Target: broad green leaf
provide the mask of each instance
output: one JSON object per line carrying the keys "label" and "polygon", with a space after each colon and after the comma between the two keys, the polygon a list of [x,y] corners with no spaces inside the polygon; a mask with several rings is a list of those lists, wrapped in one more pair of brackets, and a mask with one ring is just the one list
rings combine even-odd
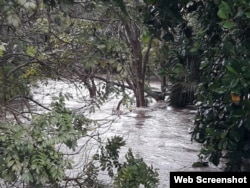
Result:
{"label": "broad green leaf", "polygon": [[118,64],[117,67],[117,72],[120,72],[123,68],[121,64]]}
{"label": "broad green leaf", "polygon": [[230,7],[228,3],[224,1],[223,0],[219,6],[219,10],[220,9],[224,11],[228,14],[230,14],[232,12]]}
{"label": "broad green leaf", "polygon": [[237,85],[238,87],[239,81],[238,77],[237,79],[233,79],[230,84],[231,89],[232,88],[235,88]]}
{"label": "broad green leaf", "polygon": [[223,10],[219,10],[217,14],[219,18],[220,17],[222,19],[227,19],[228,17],[228,16]]}
{"label": "broad green leaf", "polygon": [[7,17],[7,19],[8,23],[14,26],[14,27],[18,27],[20,25],[21,21],[19,17],[15,14],[9,14]]}
{"label": "broad green leaf", "polygon": [[232,12],[230,7],[228,3],[224,1],[223,0],[219,6],[219,9],[217,13],[218,16],[222,19],[228,19],[228,18],[231,13]]}
{"label": "broad green leaf", "polygon": [[229,29],[233,29],[231,28],[235,27],[235,24],[231,21],[225,21],[223,25],[224,28]]}
{"label": "broad green leaf", "polygon": [[240,75],[238,73],[232,66],[228,65],[227,64],[226,68],[229,72],[237,76]]}
{"label": "broad green leaf", "polygon": [[9,167],[13,166],[13,165],[15,161],[13,159],[9,161],[8,160],[7,167]]}
{"label": "broad green leaf", "polygon": [[36,9],[36,5],[35,2],[26,2],[24,5],[24,7],[31,10],[35,10]]}

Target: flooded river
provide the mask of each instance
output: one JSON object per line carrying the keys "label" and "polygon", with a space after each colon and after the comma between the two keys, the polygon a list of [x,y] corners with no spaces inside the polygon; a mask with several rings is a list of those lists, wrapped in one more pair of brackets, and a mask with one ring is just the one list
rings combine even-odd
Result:
{"label": "flooded river", "polygon": [[[121,114],[115,115],[111,112],[117,105],[120,96],[111,99],[106,102],[92,114],[90,114],[90,117],[98,119],[109,120],[113,119],[113,123],[104,128],[100,128],[100,131],[103,131],[102,135],[107,138],[116,135],[120,135],[125,139],[127,144],[120,153],[121,157],[124,156],[128,149],[131,148],[136,157],[142,157],[147,164],[152,165],[156,169],[158,169],[160,182],[159,188],[169,188],[169,173],[176,171],[220,171],[220,168],[212,166],[200,168],[193,168],[192,163],[198,161],[198,152],[201,146],[197,143],[191,141],[190,129],[191,131],[194,123],[192,123],[195,113],[195,112],[189,109],[176,109],[168,105],[166,101],[157,102],[152,100],[148,108],[137,108],[133,107],[129,110],[125,107],[121,105]],[[50,103],[52,96],[58,96],[58,92],[68,92],[72,94],[74,100],[71,100],[66,103],[69,108],[80,109],[84,104],[84,96],[86,96],[86,92],[82,89],[76,90],[74,86],[60,81],[49,81],[47,85],[43,85],[33,91],[35,98],[45,105]],[[79,140],[79,146],[85,144],[86,140],[85,138]],[[75,161],[80,159],[76,157]]]}

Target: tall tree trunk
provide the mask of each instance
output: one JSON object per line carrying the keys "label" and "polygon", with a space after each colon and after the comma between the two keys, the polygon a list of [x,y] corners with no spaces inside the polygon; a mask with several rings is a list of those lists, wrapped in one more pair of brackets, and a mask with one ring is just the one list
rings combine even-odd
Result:
{"label": "tall tree trunk", "polygon": [[93,78],[84,78],[86,79],[82,79],[82,80],[84,84],[88,90],[89,92],[90,98],[94,98],[96,97],[97,89]]}
{"label": "tall tree trunk", "polygon": [[139,39],[140,35],[140,31],[138,27],[134,21],[130,20],[130,22],[126,23],[125,26],[127,41],[129,47],[130,47],[132,55],[133,60],[132,58],[131,67],[132,67],[130,75],[134,86],[134,92],[136,99],[136,106],[139,107],[145,107],[146,105],[144,93],[144,87],[145,75],[143,61],[142,54],[142,50],[141,43]]}

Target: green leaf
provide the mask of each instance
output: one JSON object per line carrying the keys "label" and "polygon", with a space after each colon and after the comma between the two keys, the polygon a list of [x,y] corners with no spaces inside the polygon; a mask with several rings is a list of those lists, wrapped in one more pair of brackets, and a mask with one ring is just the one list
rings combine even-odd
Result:
{"label": "green leaf", "polygon": [[222,139],[226,138],[226,136],[227,136],[229,131],[227,130],[223,132],[221,136]]}
{"label": "green leaf", "polygon": [[216,93],[221,94],[225,94],[227,92],[227,88],[223,87],[222,88],[218,88],[214,90]]}
{"label": "green leaf", "polygon": [[237,76],[240,75],[238,73],[232,66],[228,65],[227,64],[226,68],[229,72]]}
{"label": "green leaf", "polygon": [[33,181],[33,177],[32,177],[31,173],[27,172],[29,173],[25,173],[21,176],[22,180],[26,181],[27,182],[32,182]]}
{"label": "green leaf", "polygon": [[201,61],[200,65],[200,69],[203,69],[208,66],[208,62],[206,61]]}
{"label": "green leaf", "polygon": [[32,56],[30,57],[35,57],[35,56],[37,52],[37,51],[36,47],[32,46],[28,46],[26,50],[27,55]]}
{"label": "green leaf", "polygon": [[13,159],[9,161],[8,160],[7,166],[10,167],[14,164],[15,161]]}
{"label": "green leaf", "polygon": [[24,5],[24,6],[26,9],[35,10],[36,9],[36,5],[35,2],[26,2]]}
{"label": "green leaf", "polygon": [[191,48],[190,51],[191,52],[193,53],[198,51],[198,48],[194,47],[195,48]]}
{"label": "green leaf", "polygon": [[235,88],[237,85],[238,87],[239,81],[238,77],[237,79],[233,79],[230,84],[231,89],[232,88]]}
{"label": "green leaf", "polygon": [[217,14],[219,18],[220,17],[222,19],[227,19],[228,17],[228,16],[224,11],[220,10],[219,10]]}
{"label": "green leaf", "polygon": [[173,69],[173,71],[172,69],[173,73],[178,74],[180,74],[184,72],[185,70],[185,68],[183,64],[179,63],[177,63]]}
{"label": "green leaf", "polygon": [[230,14],[232,12],[230,7],[228,3],[224,1],[223,0],[219,6],[220,9],[224,11],[228,14]]}
{"label": "green leaf", "polygon": [[8,23],[14,26],[14,27],[18,27],[20,25],[21,21],[19,17],[17,16],[19,15],[13,14],[9,14],[7,18]]}
{"label": "green leaf", "polygon": [[223,25],[223,27],[227,29],[231,29],[235,27],[236,25],[235,26],[234,22],[230,21],[225,21]]}
{"label": "green leaf", "polygon": [[230,7],[228,3],[224,1],[223,0],[219,6],[219,9],[217,13],[218,16],[222,19],[228,19],[228,18],[231,13],[232,12]]}
{"label": "green leaf", "polygon": [[197,40],[195,43],[194,41],[194,47],[190,49],[190,53],[191,51],[193,53],[198,51],[201,45]]}
{"label": "green leaf", "polygon": [[121,64],[118,64],[117,67],[117,72],[120,72],[123,68]]}

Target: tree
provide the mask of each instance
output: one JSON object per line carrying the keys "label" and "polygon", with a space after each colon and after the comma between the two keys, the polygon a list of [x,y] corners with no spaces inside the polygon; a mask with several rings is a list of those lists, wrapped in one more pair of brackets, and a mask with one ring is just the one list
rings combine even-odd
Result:
{"label": "tree", "polygon": [[[104,157],[108,164],[118,164],[120,168],[129,170],[139,164],[138,171],[142,170],[149,175],[142,180],[139,184],[151,184],[155,185],[158,181],[157,174],[151,167],[147,167],[143,160],[134,158],[132,152],[128,152],[128,164],[119,163],[119,150],[125,143],[121,138],[109,140],[107,147],[101,140],[99,133],[93,132],[93,127],[100,127],[99,122],[87,118],[86,113],[101,104],[112,91],[105,91],[101,99],[95,98],[95,83],[88,88],[92,93],[93,100],[84,107],[80,113],[74,110],[65,107],[65,100],[72,97],[68,94],[59,94],[49,106],[44,106],[34,99],[30,91],[30,87],[35,85],[39,80],[42,84],[46,84],[46,79],[62,79],[72,82],[76,82],[80,79],[86,87],[93,81],[95,71],[106,70],[99,67],[106,54],[109,50],[103,48],[105,40],[101,38],[96,39],[93,43],[92,38],[95,30],[91,28],[94,24],[88,21],[84,22],[80,19],[72,18],[68,15],[69,8],[74,5],[67,3],[72,1],[56,1],[52,0],[44,1],[28,1],[24,0],[16,1],[1,1],[0,4],[4,11],[0,13],[1,36],[0,41],[0,74],[1,92],[0,97],[1,106],[0,129],[0,157],[1,161],[0,178],[8,185],[40,187],[48,186],[55,187],[71,185],[75,187],[101,187],[97,176],[99,171],[103,169],[103,166],[95,166],[94,160],[101,162],[102,158],[92,158],[83,164],[81,173],[76,176],[70,176],[65,172],[73,167],[73,162],[61,148],[63,147],[73,152],[79,153],[84,157],[84,148],[77,148],[77,142],[79,138],[87,138],[96,140],[99,149],[96,154],[104,147],[109,155]],[[140,177],[132,171],[128,176],[123,169],[122,176],[117,178],[127,182],[131,177],[137,181]],[[34,108],[30,108],[30,103],[34,103],[44,109],[45,113],[34,112]],[[89,2],[84,2],[77,4],[87,6]],[[18,106],[20,100],[25,106]],[[89,125],[93,126],[91,131]],[[93,55],[90,50],[94,51]]]}
{"label": "tree", "polygon": [[[178,1],[179,7],[182,11],[175,11],[175,13],[189,13],[187,14],[178,14],[176,18],[186,15],[186,22],[180,30],[186,35],[186,41],[188,41],[186,48],[189,54],[198,55],[197,64],[199,69],[198,80],[199,86],[197,92],[196,99],[198,110],[195,120],[195,127],[192,135],[192,139],[204,144],[200,152],[201,156],[205,156],[206,159],[216,165],[220,164],[222,159],[226,159],[226,163],[225,170],[232,171],[237,171],[244,170],[244,162],[249,162],[249,122],[249,44],[249,4],[245,0],[237,1],[203,1],[199,0],[190,2],[186,1]],[[157,23],[169,23],[163,19],[173,12],[167,12],[167,7],[173,5],[177,1],[173,2],[163,1],[158,1],[146,1],[150,4],[154,3],[154,6],[160,10],[158,15],[160,19]],[[178,78],[185,68],[179,64],[175,69]],[[180,57],[181,53],[176,52],[179,55],[171,57]],[[160,31],[153,25],[153,27],[156,31]],[[194,20],[196,24],[191,24]],[[159,24],[160,28],[164,24]]]}
{"label": "tree", "polygon": [[[96,1],[96,4],[89,2],[80,2],[66,5],[63,10],[64,14],[68,16],[72,23],[70,27],[74,26],[74,31],[68,27],[71,33],[61,32],[62,36],[70,38],[70,41],[63,41],[67,38],[55,38],[56,34],[51,31],[52,35],[50,39],[58,45],[63,47],[56,51],[57,57],[61,54],[63,61],[59,61],[63,68],[81,80],[90,91],[90,96],[95,97],[97,91],[94,79],[100,79],[106,82],[110,88],[111,83],[120,87],[123,92],[124,87],[129,88],[133,91],[136,99],[136,106],[146,106],[145,97],[145,78],[149,56],[153,38],[148,35],[143,25],[140,9],[147,8],[140,3],[120,2],[113,1],[109,2]],[[117,73],[119,82],[110,81],[109,75],[113,72]],[[98,77],[100,73],[104,73],[108,76],[106,79]],[[75,65],[73,66],[67,66],[68,61]],[[143,32],[146,39],[142,42]],[[76,51],[78,55],[69,56],[69,54],[76,54]],[[50,24],[53,17],[48,20]],[[105,19],[102,18],[106,15]],[[62,62],[67,62],[66,64]]]}
{"label": "tree", "polygon": [[144,1],[147,3],[151,13],[145,16],[145,22],[148,26],[153,34],[161,40],[160,55],[158,56],[159,66],[158,71],[162,78],[162,90],[166,89],[167,85],[166,82],[168,77],[168,82],[172,84],[169,95],[169,101],[172,106],[179,107],[184,107],[189,104],[193,104],[195,99],[195,95],[199,81],[200,73],[199,69],[200,61],[200,53],[198,42],[194,40],[193,36],[195,36],[198,30],[197,23],[194,13],[197,9],[197,4],[185,0],[175,1],[160,1]]}
{"label": "tree", "polygon": [[[138,2],[122,1],[112,1],[107,5],[111,8],[108,9],[111,10],[115,13],[111,15],[116,19],[119,24],[119,30],[116,36],[113,35],[112,37],[116,37],[117,40],[123,40],[119,42],[123,45],[125,44],[126,50],[122,49],[126,52],[120,52],[119,57],[122,57],[121,61],[117,65],[117,70],[125,74],[121,75],[126,82],[128,87],[133,90],[135,96],[136,102],[137,107],[146,107],[145,94],[145,79],[146,69],[149,59],[150,48],[151,48],[153,37],[150,37],[147,43],[146,51],[144,54],[143,51],[142,32],[145,32],[141,18],[142,13],[139,11],[146,8],[144,5]],[[124,59],[123,54],[127,55],[128,57]]]}
{"label": "tree", "polygon": [[50,113],[35,116],[30,124],[16,124],[9,122],[0,122],[1,137],[0,138],[0,157],[2,161],[0,169],[0,178],[5,180],[7,183],[22,182],[38,187],[40,187],[48,183],[55,184],[65,178],[65,170],[71,168],[73,163],[70,159],[66,158],[64,153],[57,148],[58,145],[64,144],[69,148],[74,150],[77,145],[77,140],[81,137],[87,135],[87,128],[90,121],[83,116],[69,110],[65,108],[64,97],[61,95],[59,99],[52,104],[52,110]]}
{"label": "tree", "polygon": [[249,49],[249,42],[250,38],[249,31],[250,27],[249,22],[249,3],[243,0],[241,1],[200,1],[200,8],[198,12],[202,29],[198,34],[203,39],[201,47],[203,49],[201,67],[202,71],[201,84],[199,88],[198,99],[199,103],[198,110],[195,121],[195,129],[191,138],[204,144],[200,152],[211,162],[216,165],[220,164],[222,159],[226,160],[225,171],[240,171],[245,170],[245,162],[249,162],[249,116]]}

